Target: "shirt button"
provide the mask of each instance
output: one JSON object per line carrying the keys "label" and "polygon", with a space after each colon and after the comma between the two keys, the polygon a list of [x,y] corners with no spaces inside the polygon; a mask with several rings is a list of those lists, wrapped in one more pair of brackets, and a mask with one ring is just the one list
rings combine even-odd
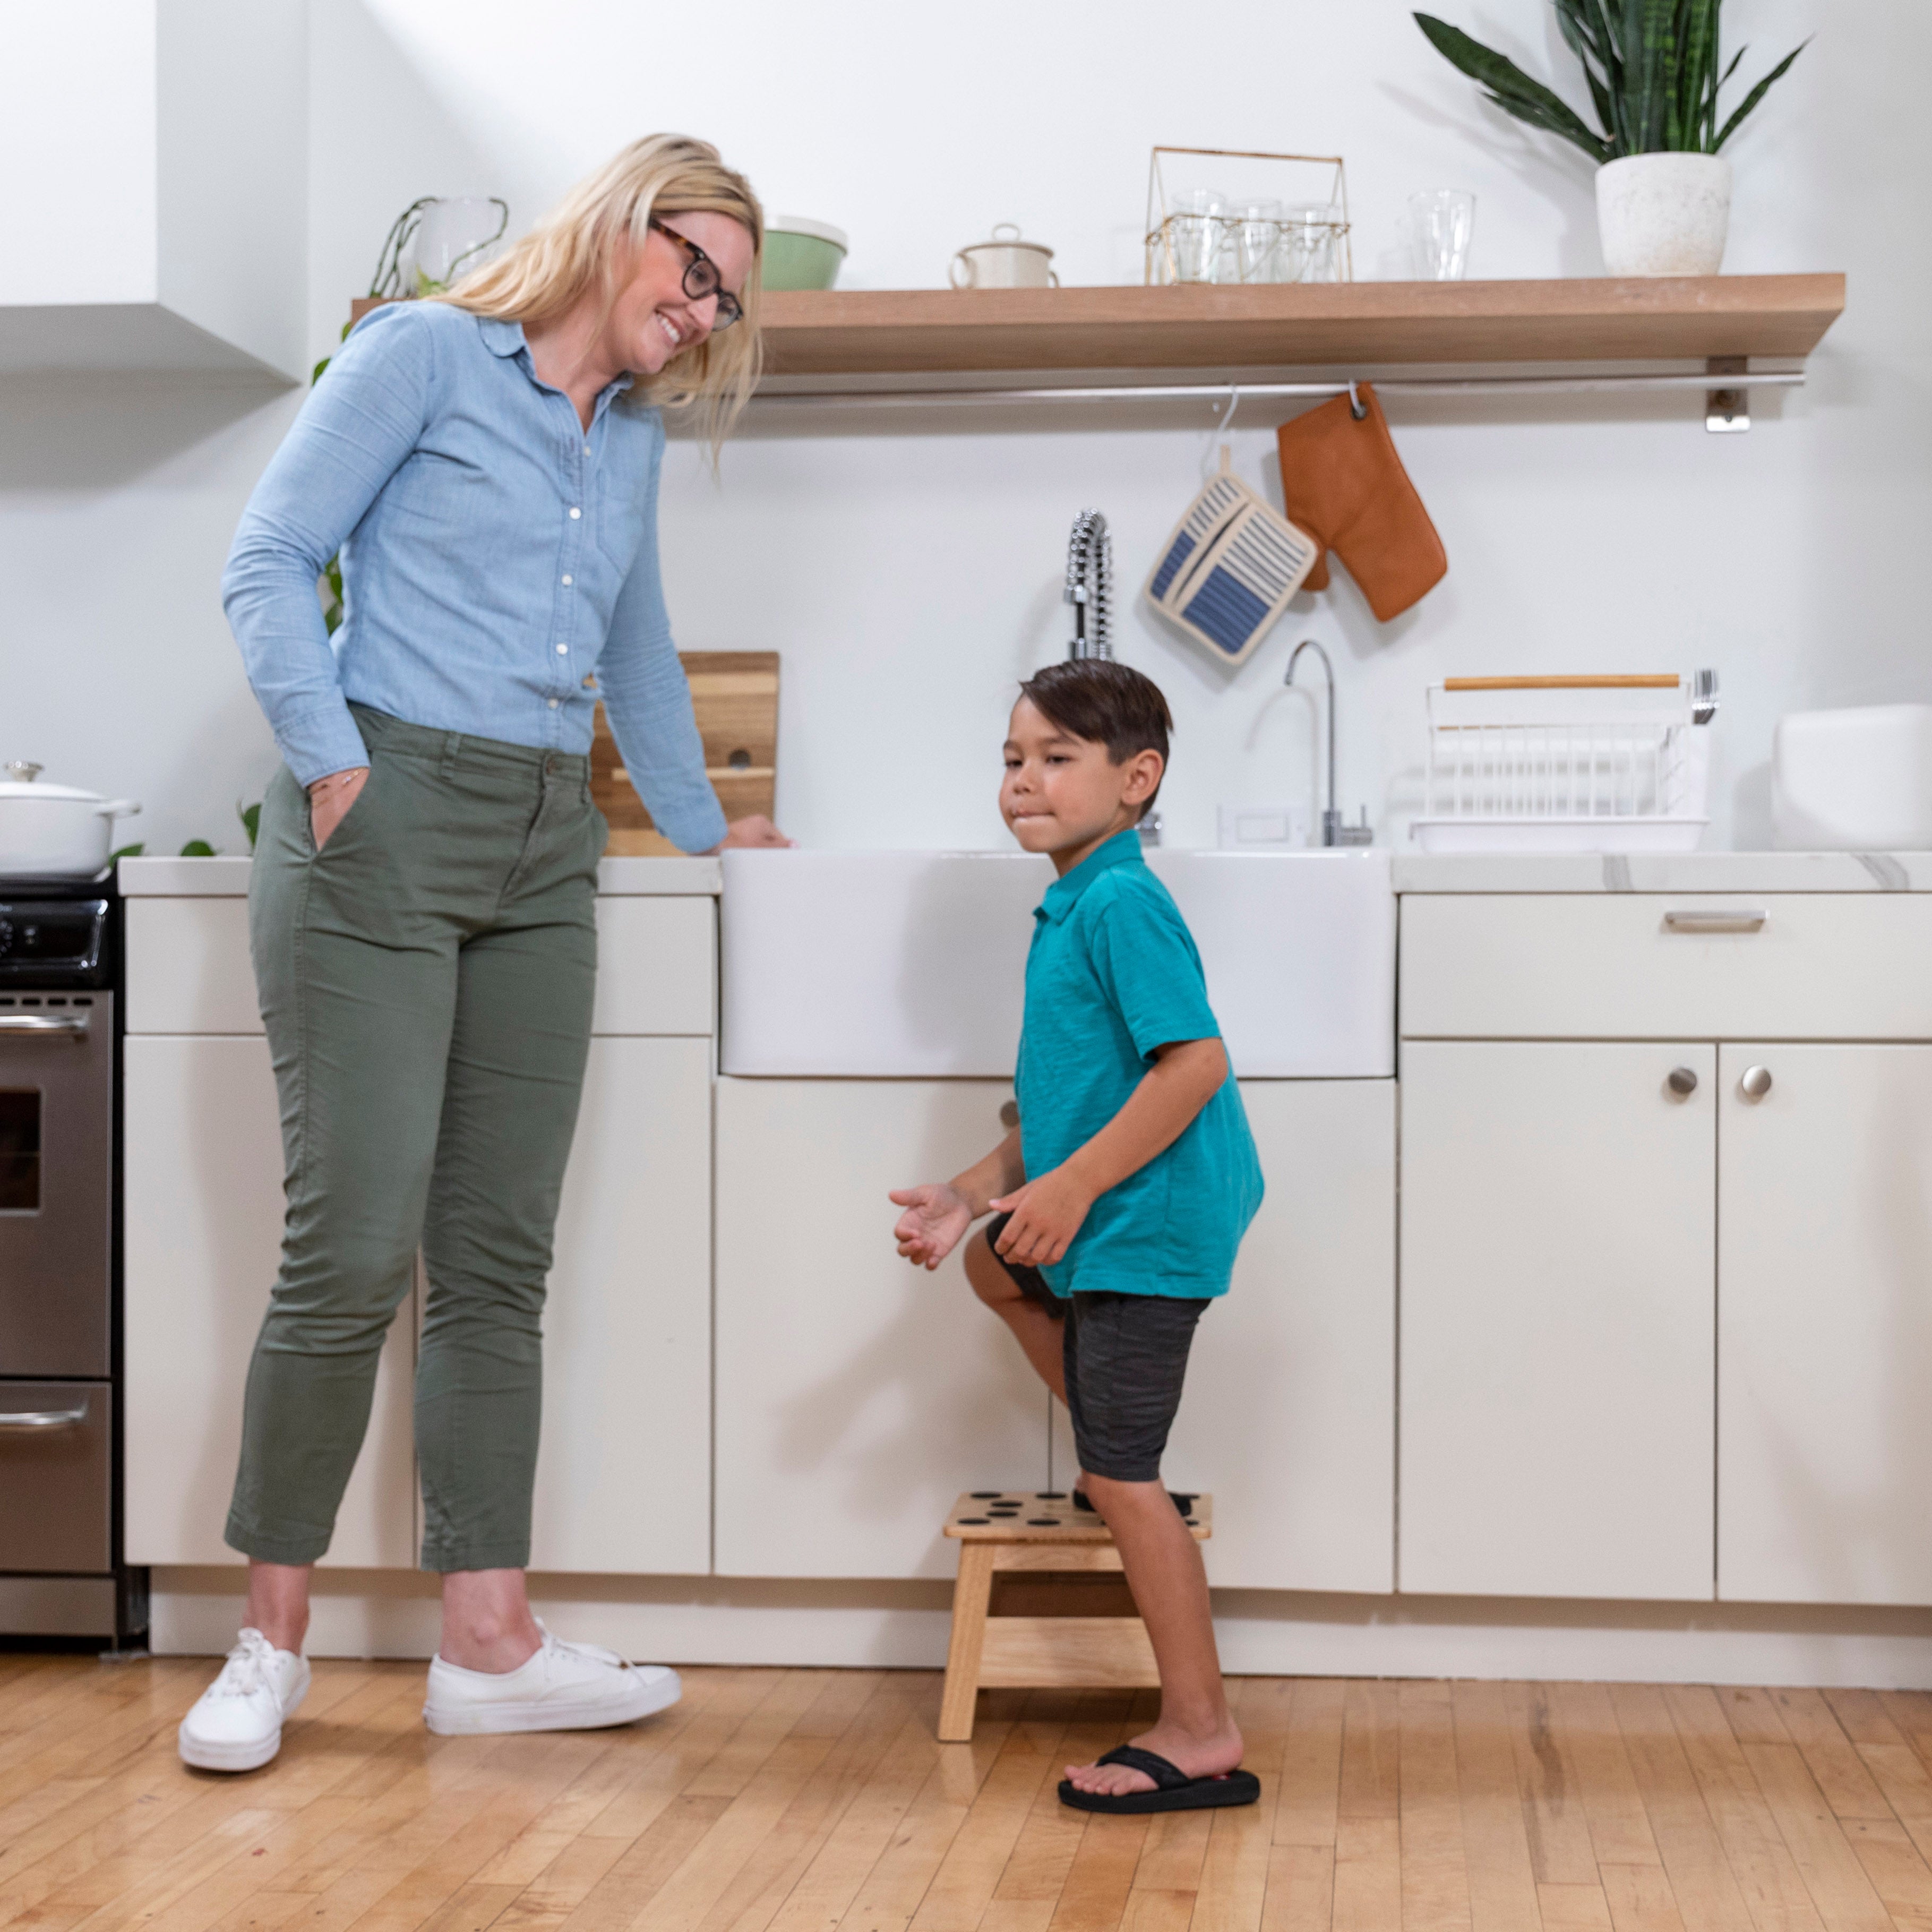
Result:
{"label": "shirt button", "polygon": [[560,644],[556,647],[556,654],[562,656],[568,656],[569,648],[566,644]]}
{"label": "shirt button", "polygon": [[561,581],[563,586],[572,586],[573,583],[573,578],[572,575],[566,574],[562,577]]}
{"label": "shirt button", "polygon": [[548,700],[548,708],[554,710],[559,708],[560,702],[558,699],[554,698]]}
{"label": "shirt button", "polygon": [[579,519],[581,515],[580,508],[573,506],[569,508],[568,515],[573,520]]}

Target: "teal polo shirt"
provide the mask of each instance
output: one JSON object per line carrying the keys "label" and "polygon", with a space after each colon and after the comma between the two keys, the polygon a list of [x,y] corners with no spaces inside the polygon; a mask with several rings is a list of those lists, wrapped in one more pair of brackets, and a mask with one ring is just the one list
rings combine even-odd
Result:
{"label": "teal polo shirt", "polygon": [[[1130,830],[1112,838],[1050,886],[1038,909],[1026,973],[1024,1016],[1016,1078],[1026,1173],[1035,1178],[1061,1164],[1120,1112],[1164,1045],[1220,1036],[1193,939],[1172,897],[1143,861],[1138,831]],[[1226,1292],[1239,1244],[1263,1196],[1263,1179],[1238,1086],[1232,1074],[1172,1145],[1097,1199],[1064,1258],[1041,1270],[1057,1294],[1102,1292],[1206,1298]]]}

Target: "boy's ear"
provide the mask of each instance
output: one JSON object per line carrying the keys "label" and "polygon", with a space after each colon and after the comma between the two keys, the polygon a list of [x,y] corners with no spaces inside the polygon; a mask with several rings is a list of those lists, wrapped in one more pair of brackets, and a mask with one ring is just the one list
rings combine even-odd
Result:
{"label": "boy's ear", "polygon": [[1124,774],[1123,802],[1130,805],[1143,804],[1158,788],[1164,773],[1164,760],[1159,752],[1149,747],[1136,753],[1127,760]]}

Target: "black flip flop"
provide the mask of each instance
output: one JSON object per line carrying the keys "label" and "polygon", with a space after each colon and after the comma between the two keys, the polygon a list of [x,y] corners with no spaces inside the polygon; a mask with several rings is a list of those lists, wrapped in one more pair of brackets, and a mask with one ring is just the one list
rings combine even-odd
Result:
{"label": "black flip flop", "polygon": [[1059,1801],[1071,1808],[1096,1813],[1135,1814],[1250,1804],[1258,1801],[1261,1786],[1256,1775],[1241,1768],[1216,1777],[1191,1778],[1162,1756],[1130,1744],[1108,1751],[1096,1761],[1099,1764],[1118,1764],[1140,1771],[1155,1781],[1155,1790],[1114,1795],[1084,1792],[1064,1779],[1059,1786]]}
{"label": "black flip flop", "polygon": [[[1168,1492],[1169,1496],[1184,1518],[1190,1518],[1196,1498],[1196,1494]],[[1072,1492],[1072,1502],[1076,1510],[1089,1513],[1098,1514],[1094,1504],[1084,1492],[1076,1490]]]}

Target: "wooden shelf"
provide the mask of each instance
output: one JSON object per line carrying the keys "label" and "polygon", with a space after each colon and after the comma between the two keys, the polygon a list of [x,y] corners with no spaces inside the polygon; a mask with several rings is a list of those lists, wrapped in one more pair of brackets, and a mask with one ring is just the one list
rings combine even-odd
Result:
{"label": "wooden shelf", "polygon": [[1844,308],[1845,277],[1832,274],[1657,279],[1530,280],[1452,284],[1386,283],[1247,288],[1127,286],[961,292],[934,290],[770,293],[763,310],[768,374],[783,377],[1061,371],[1159,370],[1698,362],[1720,356],[1802,361],[1816,346]]}

